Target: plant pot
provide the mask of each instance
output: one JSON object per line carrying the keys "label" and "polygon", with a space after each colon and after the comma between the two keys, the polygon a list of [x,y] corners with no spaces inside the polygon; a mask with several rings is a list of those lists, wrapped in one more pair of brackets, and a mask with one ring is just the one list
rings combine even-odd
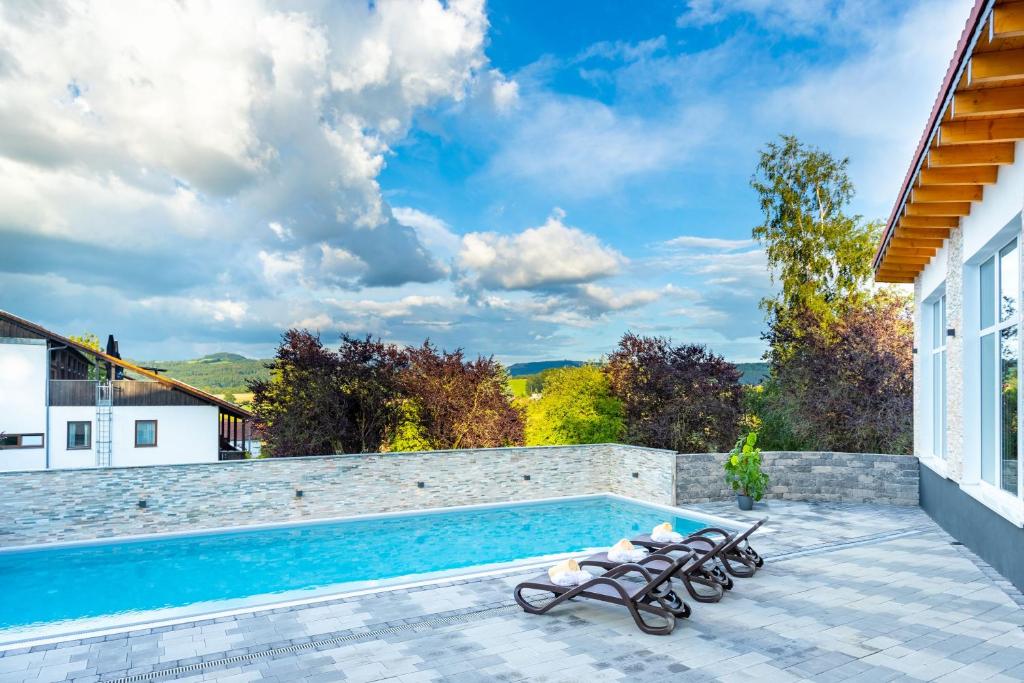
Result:
{"label": "plant pot", "polygon": [[754,501],[752,496],[745,495],[741,494],[737,494],[737,501],[739,509],[746,511],[752,510]]}

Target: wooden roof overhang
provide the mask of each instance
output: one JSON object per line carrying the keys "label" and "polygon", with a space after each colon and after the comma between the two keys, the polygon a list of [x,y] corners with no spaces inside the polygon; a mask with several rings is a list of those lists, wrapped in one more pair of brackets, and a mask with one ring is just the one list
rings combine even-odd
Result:
{"label": "wooden roof overhang", "polygon": [[1000,166],[1015,162],[1015,142],[1024,138],[1024,0],[977,0],[961,37],[911,165],[873,261],[877,282],[912,283],[946,241],[952,229],[959,228],[961,218],[970,214],[973,204],[983,200],[985,186],[996,182]]}
{"label": "wooden roof overhang", "polygon": [[184,392],[207,403],[218,407],[222,413],[243,419],[252,419],[252,413],[234,404],[180,381],[156,373],[119,358],[114,357],[53,332],[32,322],[0,309],[0,319],[5,319],[51,341],[61,344],[106,363],[110,363],[133,373]]}

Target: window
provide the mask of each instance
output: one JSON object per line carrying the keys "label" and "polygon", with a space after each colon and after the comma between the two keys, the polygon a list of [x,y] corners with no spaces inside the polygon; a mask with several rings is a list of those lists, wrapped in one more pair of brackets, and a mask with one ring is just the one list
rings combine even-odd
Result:
{"label": "window", "polygon": [[946,297],[943,295],[931,304],[932,328],[931,351],[932,451],[933,455],[944,458],[947,452],[946,359],[947,324],[946,319]]}
{"label": "window", "polygon": [[136,420],[135,425],[135,447],[155,447],[157,444],[157,420]]}
{"label": "window", "polygon": [[42,448],[44,444],[43,434],[0,434],[0,449],[31,448]]}
{"label": "window", "polygon": [[87,421],[73,421],[67,423],[67,450],[82,449],[91,449],[91,422]]}
{"label": "window", "polygon": [[981,471],[982,479],[1014,495],[1019,495],[1018,377],[1020,349],[1019,330],[1020,316],[1019,303],[1021,286],[1018,241],[1015,239],[980,266],[980,306],[981,438]]}

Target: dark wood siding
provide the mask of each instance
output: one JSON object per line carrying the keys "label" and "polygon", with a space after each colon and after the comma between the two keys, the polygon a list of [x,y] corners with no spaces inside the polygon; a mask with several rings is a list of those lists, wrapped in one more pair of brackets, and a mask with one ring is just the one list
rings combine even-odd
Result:
{"label": "dark wood siding", "polygon": [[0,337],[13,338],[44,339],[43,335],[27,329],[5,318],[0,318]]}
{"label": "dark wood siding", "polygon": [[[212,405],[175,388],[155,382],[123,380],[114,382],[113,406],[145,406]],[[50,380],[50,406],[95,406],[96,382],[87,380]]]}

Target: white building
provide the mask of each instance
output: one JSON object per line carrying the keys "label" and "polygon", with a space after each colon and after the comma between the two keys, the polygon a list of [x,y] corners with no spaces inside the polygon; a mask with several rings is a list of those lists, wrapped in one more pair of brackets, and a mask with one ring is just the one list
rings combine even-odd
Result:
{"label": "white building", "polygon": [[915,452],[921,460],[921,506],[947,530],[1015,583],[1024,589],[1024,479],[1021,468],[1019,361],[1021,354],[1022,249],[1021,214],[1024,207],[1024,33],[1024,3],[978,0],[973,8],[892,213],[874,264],[878,281],[912,283],[915,289]]}
{"label": "white building", "polygon": [[115,344],[111,354],[97,351],[8,313],[0,310],[0,471],[212,462],[221,459],[237,459],[243,456],[246,422],[252,415],[239,407],[190,386],[119,359]]}

